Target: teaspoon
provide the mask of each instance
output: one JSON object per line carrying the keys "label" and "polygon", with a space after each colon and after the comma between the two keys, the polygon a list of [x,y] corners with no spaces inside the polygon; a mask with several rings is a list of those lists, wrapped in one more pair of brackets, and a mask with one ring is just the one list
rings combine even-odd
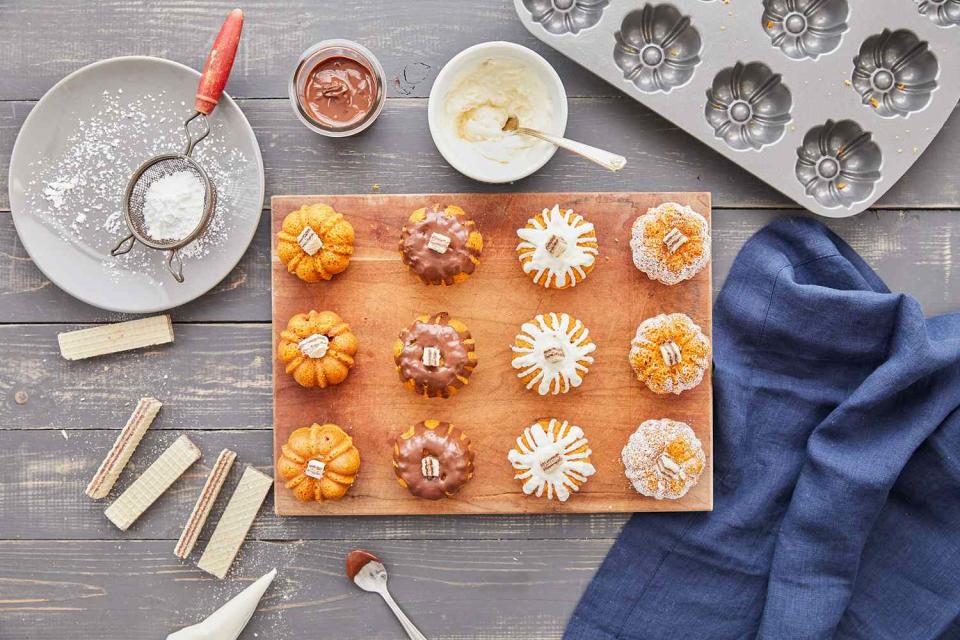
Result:
{"label": "teaspoon", "polygon": [[626,164],[626,158],[622,156],[585,144],[553,135],[534,129],[519,126],[519,119],[515,116],[509,116],[501,129],[505,132],[510,132],[535,137],[577,154],[611,171],[620,171]]}
{"label": "teaspoon", "polygon": [[411,640],[427,640],[425,636],[419,631],[413,623],[403,612],[387,590],[387,573],[385,567],[377,556],[365,550],[359,549],[349,553],[346,558],[346,574],[356,585],[365,591],[377,593],[382,597],[401,624]]}

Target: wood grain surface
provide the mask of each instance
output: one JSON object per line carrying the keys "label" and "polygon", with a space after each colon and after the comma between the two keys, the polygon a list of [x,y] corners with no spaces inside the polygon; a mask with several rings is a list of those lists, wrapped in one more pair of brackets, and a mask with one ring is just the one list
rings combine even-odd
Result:
{"label": "wood grain surface", "polygon": [[[342,554],[356,546],[369,546],[387,559],[395,595],[411,616],[434,639],[558,638],[577,600],[626,518],[623,514],[582,514],[280,518],[265,504],[231,575],[221,584],[171,555],[176,540],[216,452],[227,446],[264,472],[271,469],[270,227],[267,209],[253,244],[236,269],[210,294],[173,312],[177,342],[160,349],[66,364],[56,352],[57,332],[127,318],[78,303],[51,284],[34,266],[15,237],[7,196],[8,162],[16,135],[35,102],[63,75],[105,57],[154,54],[199,67],[223,17],[235,4],[227,0],[62,0],[0,0],[0,251],[0,562],[0,638],[40,640],[156,638],[202,617],[275,565],[282,573],[241,639],[299,640],[316,637],[397,639],[401,631],[380,601],[356,590],[339,576]],[[336,0],[244,0],[248,24],[228,89],[255,128],[264,156],[268,193],[398,193],[500,190],[707,191],[713,192],[714,291],[718,291],[742,242],[771,220],[803,213],[790,202],[684,133],[536,41],[515,18],[507,0]],[[537,175],[512,185],[491,188],[471,182],[448,167],[429,141],[425,100],[438,69],[461,48],[492,38],[519,42],[542,52],[561,75],[570,98],[569,135],[627,154],[628,168],[612,175],[559,152]],[[953,266],[960,251],[960,117],[954,114],[931,147],[874,210],[851,219],[824,222],[852,245],[894,290],[915,295],[929,315],[960,310],[960,281]],[[355,38],[375,51],[390,78],[388,104],[378,124],[359,137],[334,141],[307,134],[291,112],[286,96],[289,69],[301,51],[323,37]],[[206,455],[125,534],[118,533],[82,491],[138,397],[156,393],[167,403],[114,492],[116,496],[178,433],[188,433]],[[698,514],[649,514],[636,517],[691,518]],[[941,640],[960,638],[956,627]],[[224,508],[222,496],[210,521]]]}
{"label": "wood grain surface", "polygon": [[[654,394],[636,380],[626,360],[630,342],[640,321],[661,313],[684,311],[709,334],[711,323],[711,283],[709,267],[689,281],[670,287],[652,281],[633,267],[629,245],[630,228],[637,215],[670,200],[692,207],[710,220],[709,193],[549,193],[545,194],[454,194],[327,196],[275,196],[272,201],[274,237],[287,214],[306,204],[327,203],[351,220],[357,236],[349,269],[329,282],[308,284],[289,274],[277,256],[273,256],[273,345],[291,316],[311,310],[334,310],[348,322],[361,343],[356,365],[342,385],[321,389],[302,389],[274,357],[274,457],[294,430],[314,423],[335,422],[350,433],[362,456],[361,474],[342,501],[299,502],[276,475],[275,504],[279,515],[349,515],[663,511],[712,509],[712,396],[709,370],[700,386],[679,396]],[[477,345],[478,365],[465,388],[449,399],[419,397],[399,383],[392,356],[398,333],[418,316],[445,312],[466,323]],[[627,438],[643,419],[670,417],[691,424],[703,443],[709,464],[699,483],[682,499],[660,501],[637,494],[624,477],[619,457]],[[485,238],[481,264],[466,282],[450,287],[427,287],[404,267],[397,249],[401,228],[412,211],[434,203],[458,205],[466,211]],[[559,396],[542,397],[522,385],[511,367],[511,344],[521,325],[539,313],[564,312],[583,321],[598,348],[582,386]],[[589,440],[597,473],[565,503],[525,496],[506,457],[523,428],[543,417],[557,417],[581,426]],[[596,267],[581,284],[565,291],[536,286],[520,267],[515,250],[516,232],[529,218],[556,203],[576,211],[594,224],[601,248]],[[461,427],[470,437],[475,455],[476,475],[454,497],[433,501],[416,498],[398,484],[391,464],[394,438],[419,420],[442,419]]]}

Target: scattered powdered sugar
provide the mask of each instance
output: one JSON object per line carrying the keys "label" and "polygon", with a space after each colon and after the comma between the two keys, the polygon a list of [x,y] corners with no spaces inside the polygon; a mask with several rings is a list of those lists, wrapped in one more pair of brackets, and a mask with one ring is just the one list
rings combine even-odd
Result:
{"label": "scattered powdered sugar", "polygon": [[161,177],[150,183],[144,196],[143,215],[146,234],[156,240],[180,240],[187,237],[197,228],[203,218],[205,195],[205,187],[191,170],[182,170]]}
{"label": "scattered powdered sugar", "polygon": [[[170,98],[165,90],[136,96],[118,88],[102,92],[102,101],[90,117],[77,120],[63,143],[59,154],[30,162],[32,176],[27,183],[28,203],[32,213],[67,242],[91,249],[102,256],[104,271],[116,281],[124,271],[152,274],[161,285],[165,279],[162,253],[137,244],[129,253],[116,257],[110,256],[109,251],[129,233],[123,215],[123,197],[129,179],[140,165],[155,155],[182,152],[187,143],[182,123],[192,112],[191,106],[180,96]],[[192,155],[208,174],[217,192],[216,206],[205,232],[179,252],[186,259],[199,259],[224,246],[232,226],[228,217],[234,193],[248,163],[245,153],[224,141],[224,124],[214,115],[210,120],[210,135],[199,144]]]}

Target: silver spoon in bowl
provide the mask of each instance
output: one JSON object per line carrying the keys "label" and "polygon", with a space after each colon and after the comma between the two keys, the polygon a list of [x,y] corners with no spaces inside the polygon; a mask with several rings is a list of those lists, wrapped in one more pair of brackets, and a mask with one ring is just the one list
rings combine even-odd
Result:
{"label": "silver spoon in bowl", "polygon": [[501,129],[505,132],[526,135],[540,139],[581,156],[611,171],[620,171],[626,164],[626,158],[622,156],[582,143],[556,136],[534,129],[519,126],[519,119],[515,116],[509,116]]}
{"label": "silver spoon in bowl", "polygon": [[349,553],[346,558],[346,574],[360,588],[366,591],[377,593],[383,598],[400,623],[411,640],[428,640],[403,612],[387,590],[387,573],[385,567],[377,556],[365,550],[358,549]]}

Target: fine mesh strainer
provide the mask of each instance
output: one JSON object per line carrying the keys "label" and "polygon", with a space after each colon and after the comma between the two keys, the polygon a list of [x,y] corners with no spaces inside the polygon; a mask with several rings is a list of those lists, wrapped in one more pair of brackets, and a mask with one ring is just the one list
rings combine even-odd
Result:
{"label": "fine mesh strainer", "polygon": [[[179,251],[198,237],[206,229],[215,209],[217,196],[215,186],[203,168],[191,155],[194,149],[210,132],[207,116],[212,113],[223,91],[233,64],[243,24],[243,12],[236,8],[230,13],[222,26],[204,66],[195,100],[195,113],[183,123],[188,143],[182,153],[155,156],[140,166],[129,180],[124,196],[124,218],[130,232],[111,252],[112,257],[130,252],[137,240],[150,248],[169,252],[166,266],[177,282],[184,282],[182,259]],[[149,235],[144,218],[144,204],[149,187],[160,178],[186,171],[191,172],[204,188],[203,212],[196,226],[183,238],[154,238]],[[198,135],[193,135],[190,124],[198,121]]]}

